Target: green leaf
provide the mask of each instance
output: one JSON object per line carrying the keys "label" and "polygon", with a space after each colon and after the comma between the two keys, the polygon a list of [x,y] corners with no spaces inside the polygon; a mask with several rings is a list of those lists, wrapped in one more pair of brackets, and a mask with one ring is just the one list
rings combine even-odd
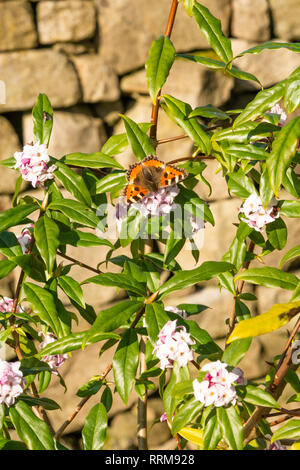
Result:
{"label": "green leaf", "polygon": [[209,105],[205,106],[201,106],[197,107],[190,113],[189,118],[196,117],[198,116],[207,118],[212,119],[226,120],[231,118],[227,115],[227,114],[218,108],[209,104]]}
{"label": "green leaf", "polygon": [[7,210],[0,213],[0,232],[1,232],[13,226],[16,226],[25,223],[27,216],[35,211],[39,208],[37,204],[23,204]]}
{"label": "green leaf", "polygon": [[88,340],[85,339],[90,330],[88,330],[65,336],[61,339],[47,345],[43,350],[38,353],[38,357],[42,357],[45,355],[63,354],[82,348],[83,344],[85,344],[85,346],[108,339],[119,339],[119,335],[112,333],[98,333],[90,334]]}
{"label": "green leaf", "polygon": [[253,193],[255,193],[255,187],[252,181],[240,170],[238,172],[232,173],[229,175],[228,180],[228,187],[229,189],[234,195],[239,197],[245,199]]}
{"label": "green leaf", "polygon": [[46,289],[32,283],[28,282],[24,284],[24,289],[26,298],[35,314],[38,315],[41,320],[52,329],[56,336],[59,337],[63,336],[63,332],[61,324],[59,320],[58,313],[56,307],[54,298],[52,294]]}
{"label": "green leaf", "polygon": [[22,250],[18,240],[14,233],[6,231],[1,233],[0,234],[0,253],[9,258],[16,256],[22,255]]}
{"label": "green leaf", "polygon": [[244,339],[237,340],[232,342],[225,350],[222,357],[222,362],[224,362],[231,366],[237,366],[239,363],[243,358],[249,349],[250,346],[252,341],[251,338],[242,338]]}
{"label": "green leaf", "polygon": [[83,446],[84,450],[100,450],[103,448],[105,441],[108,421],[106,409],[101,402],[93,407],[86,418],[82,432]]}
{"label": "green leaf", "polygon": [[35,416],[30,407],[25,403],[19,400],[14,406],[9,408],[9,414],[13,424],[21,440],[25,443],[29,450],[55,450],[54,440],[47,425],[41,420]]}
{"label": "green leaf", "polygon": [[23,451],[28,449],[27,448],[23,442],[12,440],[8,440],[0,438],[0,450],[4,450],[13,451],[19,450]]}
{"label": "green leaf", "polygon": [[286,244],[287,240],[287,228],[285,223],[280,217],[273,222],[266,225],[266,233],[269,241],[273,247],[279,250],[282,250]]}
{"label": "green leaf", "polygon": [[274,133],[281,131],[278,127],[266,122],[247,122],[243,124],[235,127],[234,129],[230,128],[223,129],[214,133],[212,137],[212,141],[218,141],[224,142],[229,144],[236,143],[249,143],[258,139],[270,136]]}
{"label": "green leaf", "polygon": [[16,263],[7,259],[3,259],[5,260],[0,260],[0,279],[2,279],[6,277],[17,265]]}
{"label": "green leaf", "polygon": [[284,94],[285,90],[286,84],[285,82],[281,82],[276,85],[268,89],[263,90],[259,92],[256,96],[245,108],[242,112],[236,119],[234,123],[234,128],[242,124],[255,119],[260,116],[266,111],[272,108],[276,104],[278,103]]}
{"label": "green leaf", "polygon": [[120,172],[114,171],[100,179],[96,186],[96,194],[102,194],[106,192],[110,192],[120,190],[124,187],[127,182],[126,177],[124,172]]}
{"label": "green leaf", "polygon": [[209,58],[210,57],[201,56],[197,54],[193,55],[194,54],[177,54],[177,58],[182,59],[184,59],[198,63],[212,69],[217,70],[223,69],[226,65],[225,62]]}
{"label": "green leaf", "polygon": [[143,284],[138,282],[124,273],[119,274],[115,273],[105,273],[103,274],[97,275],[87,279],[81,284],[93,283],[106,286],[113,286],[128,290],[137,294],[142,295],[146,295],[146,286]]}
{"label": "green leaf", "polygon": [[114,330],[125,324],[129,319],[133,313],[135,313],[141,309],[144,303],[131,300],[124,300],[113,306],[107,309],[101,311],[98,315],[87,335],[87,340],[94,334],[100,332],[109,332]]}
{"label": "green leaf", "polygon": [[111,408],[113,402],[113,398],[112,393],[109,387],[110,386],[106,386],[101,396],[101,402],[105,407],[107,412],[109,412]]}
{"label": "green leaf", "polygon": [[27,276],[39,282],[45,282],[46,278],[45,277],[46,266],[40,257],[36,254],[27,254],[11,258],[11,260],[19,266],[20,266]]}
{"label": "green leaf", "polygon": [[95,168],[110,168],[123,169],[122,165],[116,161],[113,157],[102,152],[96,152],[91,154],[87,154],[78,152],[74,153],[68,154],[62,157],[60,161],[67,165],[82,167]]}
{"label": "green leaf", "polygon": [[281,215],[286,216],[290,218],[299,218],[300,216],[300,201],[292,200],[286,200],[282,201],[279,201],[280,213]]}
{"label": "green leaf", "polygon": [[252,144],[241,145],[237,144],[233,144],[231,145],[225,149],[225,152],[234,157],[238,159],[255,160],[265,160],[269,157],[269,153],[268,153],[263,149],[259,147]]}
{"label": "green leaf", "polygon": [[176,52],[172,43],[168,36],[161,36],[153,42],[149,52],[149,55],[145,65],[146,71],[146,76],[150,95],[154,104],[156,100],[157,94],[164,84],[165,83],[175,59]]}
{"label": "green leaf", "polygon": [[214,450],[221,439],[222,437],[222,432],[217,418],[216,409],[213,409],[209,414],[206,419],[204,427],[204,433],[203,437],[204,447],[205,450]]}
{"label": "green leaf", "polygon": [[81,246],[85,247],[98,246],[105,245],[113,248],[112,243],[105,239],[97,236],[92,233],[80,231],[81,230],[74,230],[66,232],[60,232],[60,243],[65,245],[68,244],[77,247]]}
{"label": "green leaf", "polygon": [[47,372],[52,371],[48,364],[46,362],[39,360],[36,358],[23,358],[21,362],[21,369],[24,376],[33,375],[43,372]]}
{"label": "green leaf", "polygon": [[164,309],[163,305],[156,302],[146,305],[145,314],[145,320],[147,329],[147,333],[152,344],[155,345],[158,340],[158,335],[160,331],[163,327],[169,320],[169,318]]}
{"label": "green leaf", "polygon": [[227,341],[228,344],[239,339],[262,335],[273,331],[285,325],[300,311],[300,301],[296,302],[292,302],[279,304],[275,304],[266,312],[255,317],[243,320],[238,323],[233,331]]}
{"label": "green leaf", "polygon": [[222,407],[217,408],[217,416],[218,422],[222,429],[224,438],[225,438],[232,450],[243,450],[243,443],[244,435],[242,423],[239,415],[234,406],[231,406],[226,408]]}
{"label": "green leaf", "polygon": [[272,443],[276,440],[289,439],[299,439],[300,435],[300,420],[298,419],[291,419],[273,434],[271,441]]}
{"label": "green leaf", "polygon": [[193,399],[184,404],[176,413],[172,421],[172,427],[171,431],[173,435],[177,434],[181,429],[198,417],[201,412],[203,408],[203,404],[193,398]]}
{"label": "green leaf", "polygon": [[280,263],[280,267],[282,267],[282,265],[291,259],[296,258],[294,257],[300,256],[300,245],[297,245],[289,250],[283,257]]}
{"label": "green leaf", "polygon": [[25,394],[21,394],[17,399],[21,400],[26,403],[30,406],[40,406],[47,410],[53,410],[60,409],[60,407],[54,400],[47,398],[38,398],[30,396]]}
{"label": "green leaf", "polygon": [[34,230],[34,235],[37,247],[46,265],[48,273],[52,273],[52,272],[56,258],[56,254],[59,244],[59,228],[56,223],[45,214],[35,223]]}
{"label": "green leaf", "polygon": [[53,124],[53,110],[50,102],[46,94],[42,93],[38,95],[37,101],[32,111],[33,119],[34,126],[33,131],[36,141],[38,141],[42,144],[44,144],[48,147],[52,130]]}
{"label": "green leaf", "polygon": [[127,116],[121,114],[126,130],[127,136],[131,146],[132,150],[135,155],[139,160],[143,160],[145,158],[150,155],[155,155],[156,152],[150,141],[150,140],[146,133],[143,132],[137,123],[136,123],[131,119]]}
{"label": "green leaf", "polygon": [[122,338],[114,355],[113,362],[113,369],[115,384],[118,392],[125,405],[127,405],[129,395],[133,387],[139,361],[139,345],[136,330],[130,328],[123,333]]}
{"label": "green leaf", "polygon": [[245,271],[236,277],[236,281],[237,280],[241,279],[247,282],[260,285],[267,287],[280,287],[284,289],[290,290],[294,290],[297,286],[299,281],[297,277],[293,274],[284,272],[277,268],[267,267],[261,268],[252,268]]}
{"label": "green leaf", "polygon": [[190,376],[189,372],[188,367],[179,367],[178,363],[175,361],[173,365],[171,377],[168,384],[164,390],[163,397],[164,408],[169,420],[172,421],[174,412],[178,404],[181,400],[181,398],[175,397],[172,393],[176,384],[186,381],[190,380]]}
{"label": "green leaf", "polygon": [[192,270],[182,271],[175,273],[173,277],[166,282],[160,289],[160,297],[161,299],[165,297],[176,290],[180,290],[200,282],[211,279],[219,274],[233,269],[233,265],[225,262],[216,262],[205,262],[200,266]]}
{"label": "green leaf", "polygon": [[274,398],[267,392],[256,386],[250,384],[240,390],[240,395],[243,400],[248,403],[258,406],[268,407],[278,409],[280,407]]}
{"label": "green leaf", "polygon": [[65,215],[81,225],[93,228],[97,228],[98,223],[99,224],[100,220],[94,212],[86,207],[85,205],[77,201],[69,199],[65,199],[60,201],[51,202],[47,209],[56,210],[61,212]]}
{"label": "green leaf", "polygon": [[[113,135],[106,141],[101,150],[104,154],[111,156],[122,153],[128,146],[129,144],[128,139],[126,133],[122,133],[122,134]],[[138,123],[139,128],[140,127],[142,131],[146,133],[150,128],[151,127],[151,123]]]}
{"label": "green leaf", "polygon": [[211,147],[209,135],[205,132],[201,126],[196,118],[189,119],[188,115],[189,116],[192,111],[192,109],[190,105],[170,95],[164,95],[165,109],[173,120],[181,127],[192,140],[206,155],[210,154]]}
{"label": "green leaf", "polygon": [[299,80],[294,80],[290,81],[287,85],[284,101],[284,106],[288,113],[292,113],[293,112],[297,109],[300,104],[300,80],[298,79]]}
{"label": "green leaf", "polygon": [[69,276],[63,275],[58,278],[58,283],[59,285],[68,297],[74,301],[82,307],[85,308],[85,303],[83,293],[80,285],[76,280]]}
{"label": "green leaf", "polygon": [[196,1],[193,10],[193,15],[195,18],[201,31],[207,40],[210,45],[221,59],[225,62],[231,61],[233,55],[232,54],[231,43],[229,39],[225,37],[222,31],[221,26],[221,22],[212,15],[207,8],[197,2]]}
{"label": "green leaf", "polygon": [[189,16],[192,16],[192,11],[195,1],[196,0],[183,0],[183,3],[186,10]]}
{"label": "green leaf", "polygon": [[246,54],[257,54],[265,50],[272,50],[284,48],[291,50],[291,51],[300,52],[300,43],[287,43],[273,42],[269,41],[269,42],[264,43],[250,48],[242,52],[233,58],[235,59],[241,57]]}
{"label": "green leaf", "polygon": [[278,135],[275,139],[272,146],[272,150],[267,161],[267,166],[270,178],[271,185],[276,195],[277,195],[285,173],[296,152],[297,144],[300,137],[300,117],[297,117],[283,127]]}
{"label": "green leaf", "polygon": [[95,394],[99,391],[103,384],[103,380],[100,380],[100,376],[93,376],[89,381],[79,388],[79,389],[76,394],[77,396],[82,397],[91,396]]}
{"label": "green leaf", "polygon": [[74,171],[60,161],[55,160],[55,166],[59,169],[56,169],[54,173],[55,177],[59,180],[67,191],[71,194],[79,201],[88,206],[91,206],[92,202],[91,196],[89,191],[81,175],[79,175]]}

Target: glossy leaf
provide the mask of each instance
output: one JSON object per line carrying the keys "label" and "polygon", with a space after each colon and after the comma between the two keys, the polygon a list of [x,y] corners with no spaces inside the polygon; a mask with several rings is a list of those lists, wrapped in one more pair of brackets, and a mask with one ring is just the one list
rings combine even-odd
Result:
{"label": "glossy leaf", "polygon": [[187,287],[206,280],[209,280],[221,273],[228,271],[234,268],[231,264],[224,262],[205,262],[200,266],[192,270],[183,271],[175,273],[173,277],[166,282],[160,289],[160,298],[164,298],[172,292],[183,289]]}
{"label": "glossy leaf", "polygon": [[55,177],[62,183],[65,189],[69,192],[79,201],[88,206],[91,206],[92,202],[90,194],[88,189],[81,175],[79,175],[74,171],[66,165],[59,161],[55,160],[55,165],[57,168],[54,173]]}
{"label": "glossy leaf", "polygon": [[110,168],[123,169],[122,165],[119,163],[111,156],[101,152],[97,152],[90,154],[88,154],[77,152],[65,155],[60,161],[68,165],[81,167],[98,168]]}
{"label": "glossy leaf", "polygon": [[272,437],[271,442],[274,442],[275,440],[288,439],[299,439],[300,437],[300,420],[298,419],[291,419],[281,427],[274,433]]}
{"label": "glossy leaf", "polygon": [[50,138],[52,130],[53,124],[53,110],[50,102],[46,94],[42,93],[38,95],[37,101],[32,111],[34,127],[33,126],[33,131],[36,141],[38,141],[42,144],[49,145]]}
{"label": "glossy leaf", "polygon": [[266,111],[270,109],[277,103],[278,103],[284,94],[285,90],[286,84],[285,82],[281,82],[271,88],[266,89],[259,92],[255,97],[245,108],[242,112],[236,119],[234,123],[234,128],[235,128],[248,121],[252,121],[259,116],[260,116]]}
{"label": "glossy leaf", "polygon": [[282,182],[284,174],[287,168],[295,155],[298,141],[300,137],[300,117],[297,117],[284,126],[274,141],[272,146],[272,150],[267,161],[267,166],[270,178],[271,185],[276,195],[278,195],[278,191]]}
{"label": "glossy leaf", "polygon": [[203,408],[203,404],[193,399],[186,403],[176,412],[175,416],[172,421],[172,426],[171,431],[173,435],[177,434],[186,424],[190,423],[199,416]]}
{"label": "glossy leaf", "polygon": [[188,117],[192,111],[192,109],[190,105],[170,95],[164,95],[165,108],[168,112],[172,118],[186,133],[201,150],[207,155],[209,155],[211,148],[210,139],[207,133],[203,129],[196,118],[189,119]]}
{"label": "glossy leaf", "polygon": [[283,264],[292,259],[298,256],[300,256],[300,245],[298,245],[292,248],[285,254],[281,260],[280,265],[281,268]]}
{"label": "glossy leaf", "polygon": [[297,286],[299,281],[297,277],[293,274],[284,272],[277,268],[267,267],[261,268],[252,268],[245,271],[236,277],[236,280],[242,279],[243,280],[255,284],[261,285],[267,287],[280,287],[284,289],[290,290],[294,290]]}
{"label": "glossy leaf", "polygon": [[126,405],[128,401],[129,395],[133,387],[139,361],[139,345],[136,331],[132,328],[130,328],[123,333],[122,338],[114,355],[113,362],[113,369],[115,384],[118,392],[121,398]]}
{"label": "glossy leaf", "polygon": [[211,14],[209,10],[205,7],[197,2],[196,1],[193,10],[193,15],[195,18],[201,31],[207,40],[210,45],[221,59],[225,62],[231,61],[232,57],[232,53],[231,44],[230,40],[226,37],[224,35],[221,28],[221,22]]}
{"label": "glossy leaf", "polygon": [[143,132],[137,123],[136,123],[131,119],[127,116],[123,115],[120,117],[122,117],[126,130],[127,136],[133,152],[138,159],[142,160],[150,155],[155,155],[156,152],[150,141],[150,140],[146,133]]}
{"label": "glossy leaf", "polygon": [[7,210],[0,213],[0,232],[1,232],[13,226],[16,226],[26,222],[26,217],[35,211],[39,208],[36,204],[23,204]]}
{"label": "glossy leaf", "polygon": [[21,440],[25,443],[29,450],[55,450],[54,440],[47,425],[43,421],[36,417],[29,406],[25,402],[19,401],[9,409],[9,414],[13,424]]}
{"label": "glossy leaf", "polygon": [[280,218],[278,218],[273,222],[269,224],[266,225],[266,233],[269,241],[273,247],[279,250],[282,250],[286,244],[287,240],[287,227],[284,221]]}
{"label": "glossy leaf", "polygon": [[280,408],[276,400],[269,393],[254,385],[248,384],[243,390],[240,395],[242,399],[248,403],[258,406],[268,407],[276,409]]}
{"label": "glossy leaf", "polygon": [[100,450],[103,448],[105,441],[108,421],[106,409],[102,403],[98,403],[90,411],[85,421],[82,431],[83,446],[84,450]]}
{"label": "glossy leaf", "polygon": [[231,343],[238,339],[262,335],[278,329],[288,323],[300,310],[300,301],[296,302],[292,302],[280,304],[274,304],[268,311],[253,318],[243,320],[238,323],[228,339],[226,343]]}
{"label": "glossy leaf", "polygon": [[57,210],[61,212],[65,215],[81,225],[93,228],[97,228],[97,226],[100,220],[94,212],[86,207],[85,205],[77,201],[69,199],[64,199],[64,200],[52,202],[49,204],[48,209]]}
{"label": "glossy leaf", "polygon": [[176,53],[173,45],[168,36],[161,36],[153,42],[149,52],[149,55],[145,65],[146,71],[146,76],[150,95],[152,99],[153,103],[155,103],[158,91],[162,88],[169,74],[171,68],[175,59],[175,55]]}
{"label": "glossy leaf", "polygon": [[52,273],[52,272],[56,258],[56,254],[59,244],[59,228],[57,224],[50,218],[45,214],[35,223],[34,230],[34,235],[37,247],[46,265],[48,273]]}
{"label": "glossy leaf", "polygon": [[242,422],[234,406],[227,407],[229,408],[221,407],[217,408],[217,414],[218,422],[222,429],[224,438],[228,443],[232,450],[243,450],[243,442],[244,436]]}

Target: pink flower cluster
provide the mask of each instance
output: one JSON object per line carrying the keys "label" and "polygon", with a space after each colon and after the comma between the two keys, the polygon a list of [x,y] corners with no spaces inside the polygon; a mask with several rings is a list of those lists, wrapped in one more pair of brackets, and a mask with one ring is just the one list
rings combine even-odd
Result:
{"label": "pink flower cluster", "polygon": [[238,212],[244,214],[246,218],[242,218],[241,220],[248,224],[252,228],[261,233],[265,225],[274,222],[279,216],[279,212],[275,206],[271,204],[266,210],[263,206],[262,202],[260,198],[256,193],[252,193],[244,202],[242,206]]}
{"label": "pink flower cluster", "polygon": [[284,126],[287,119],[287,116],[285,112],[278,103],[269,110],[271,111],[267,111],[267,114],[276,114],[280,115],[280,118],[278,124],[281,128],[282,127]]}
{"label": "pink flower cluster", "polygon": [[0,404],[5,404],[8,406],[14,405],[16,397],[23,393],[24,388],[26,383],[23,377],[23,373],[19,370],[20,366],[20,362],[16,362],[12,363],[0,360]]}
{"label": "pink flower cluster", "polygon": [[177,326],[177,320],[172,321],[168,321],[159,333],[157,342],[153,351],[153,352],[160,360],[160,369],[172,368],[175,360],[181,368],[185,366],[193,359],[193,353],[189,346],[195,344],[190,335],[184,326]]}
{"label": "pink flower cluster", "polygon": [[[42,357],[42,361],[46,362],[52,370],[54,374],[58,374],[57,369],[68,359],[68,355],[66,354],[57,354],[53,355],[46,355]],[[45,340],[40,343],[40,348],[43,349],[49,344],[56,341],[57,340],[56,336],[52,333],[48,332],[44,335],[44,339]],[[39,336],[43,335],[42,331],[41,333],[40,331]]]}
{"label": "pink flower cluster", "polygon": [[[14,299],[6,297],[2,297],[0,301],[0,312],[5,313],[9,313],[11,312],[13,307]],[[17,306],[16,313],[20,313],[24,311],[22,307],[21,306]]]}
{"label": "pink flower cluster", "polygon": [[29,224],[25,227],[24,227],[21,233],[17,238],[22,249],[23,254],[27,254],[25,253],[27,252],[33,237],[32,232],[32,230],[34,226],[33,224]]}
{"label": "pink flower cluster", "polygon": [[137,209],[145,216],[155,216],[166,215],[170,213],[173,207],[173,202],[175,198],[179,192],[179,188],[175,185],[164,187],[158,189],[157,192],[153,192],[146,196],[139,202],[131,204],[133,207]]}
{"label": "pink flower cluster", "polygon": [[19,169],[24,180],[30,182],[34,188],[37,186],[41,185],[47,180],[54,178],[53,172],[56,168],[55,165],[52,165],[48,168],[47,164],[49,163],[50,159],[47,148],[44,144],[41,144],[38,142],[34,143],[30,143],[25,145],[22,152],[15,152],[14,156],[16,161],[15,167],[13,168]]}
{"label": "pink flower cluster", "polygon": [[245,380],[243,376],[243,372],[238,368],[236,368],[230,373],[227,368],[227,364],[218,360],[207,364],[202,367],[201,371],[207,372],[203,381],[199,382],[196,378],[193,382],[194,395],[197,400],[204,404],[205,407],[212,405],[216,407],[225,406],[231,404],[235,404],[238,397],[235,389],[234,384],[245,385]]}

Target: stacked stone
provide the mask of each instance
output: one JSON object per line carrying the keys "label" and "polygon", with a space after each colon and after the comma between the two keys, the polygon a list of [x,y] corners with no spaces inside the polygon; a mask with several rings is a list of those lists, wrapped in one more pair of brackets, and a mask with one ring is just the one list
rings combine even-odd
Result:
{"label": "stacked stone", "polygon": [[[125,131],[118,115],[123,112],[138,122],[150,122],[151,101],[147,95],[144,65],[152,41],[164,32],[171,0],[49,0],[32,1],[24,0],[0,0],[0,79],[6,86],[6,101],[2,104],[0,95],[0,159],[11,157],[22,145],[32,139],[32,124],[31,109],[41,91],[48,95],[55,111],[55,118],[50,152],[55,158],[74,151],[90,153],[100,150],[108,135]],[[235,54],[266,40],[289,41],[300,41],[300,0],[200,0],[221,20],[224,33],[231,36]],[[194,107],[208,103],[225,108],[244,106],[254,95],[257,90],[256,83],[231,79],[192,62],[177,60],[163,91],[190,103]],[[205,185],[199,185],[199,195],[209,202],[216,221],[215,229],[206,224],[202,261],[215,259],[216,253],[221,257],[228,249],[236,229],[231,223],[241,201],[229,197],[226,185],[214,161],[209,161],[204,174],[213,186],[213,193],[209,198]],[[226,333],[225,321],[231,309],[232,298],[226,291],[221,293],[213,281],[200,291],[194,288],[181,292],[178,298],[170,299],[169,304],[183,303],[201,303],[212,307],[198,317],[200,326],[207,329],[213,337],[222,340]],[[237,66],[256,75],[266,88],[287,77],[299,64],[299,55],[287,50],[264,51],[259,55],[247,55],[235,62]],[[52,386],[53,398],[57,394],[65,415],[70,415],[76,403],[76,387],[100,370],[109,360],[109,351],[98,364],[98,346],[94,345],[83,354],[75,352],[73,361],[68,361],[64,366],[69,388],[61,403],[61,392]],[[204,51],[209,55],[208,47],[195,22],[186,13],[180,2],[172,40],[178,52]],[[249,377],[258,377],[265,372],[263,359],[271,360],[272,344],[278,345],[277,339],[267,343],[264,337],[256,341],[244,369]],[[10,201],[17,175],[15,171],[1,167],[0,190],[0,211],[10,208]],[[99,294],[98,286],[84,285],[87,302],[97,307],[106,308],[116,297],[115,288],[107,288]],[[158,156],[165,161],[191,154],[191,144],[187,139],[159,146]],[[70,249],[69,254],[94,266],[105,258],[106,247]],[[275,302],[285,301],[285,292],[258,287],[257,291],[262,300],[257,304],[258,311],[265,311]],[[159,139],[179,135],[181,131],[162,111],[159,116]],[[11,274],[8,279],[0,280],[0,294],[9,296],[13,293],[15,278]],[[296,244],[297,226],[293,220],[288,220],[289,238],[287,249]],[[184,269],[194,268],[193,258],[184,253],[177,259]],[[132,152],[128,151],[117,157],[125,167],[133,162]],[[78,268],[74,268],[74,276],[79,282],[89,275]],[[269,265],[278,266],[278,256],[271,254],[265,259]],[[81,427],[84,412],[69,430]],[[53,411],[53,417],[59,414],[59,421],[63,420],[62,412]],[[81,367],[75,359],[84,360],[85,367]],[[80,322],[78,329],[84,330],[88,326]],[[117,401],[113,413],[123,406]],[[21,191],[30,189],[24,184]]]}

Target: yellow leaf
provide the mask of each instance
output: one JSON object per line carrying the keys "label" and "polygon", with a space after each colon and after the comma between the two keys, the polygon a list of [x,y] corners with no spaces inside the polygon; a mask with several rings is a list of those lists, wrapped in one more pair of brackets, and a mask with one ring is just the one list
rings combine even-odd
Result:
{"label": "yellow leaf", "polygon": [[196,429],[187,427],[184,427],[177,433],[185,439],[201,447],[203,447],[203,430]]}
{"label": "yellow leaf", "polygon": [[290,448],[290,450],[300,450],[300,442],[295,442]]}
{"label": "yellow leaf", "polygon": [[228,344],[238,339],[262,335],[278,329],[288,323],[296,314],[300,312],[300,301],[296,302],[292,302],[279,304],[274,304],[267,312],[250,319],[243,320],[237,324],[227,341]]}

